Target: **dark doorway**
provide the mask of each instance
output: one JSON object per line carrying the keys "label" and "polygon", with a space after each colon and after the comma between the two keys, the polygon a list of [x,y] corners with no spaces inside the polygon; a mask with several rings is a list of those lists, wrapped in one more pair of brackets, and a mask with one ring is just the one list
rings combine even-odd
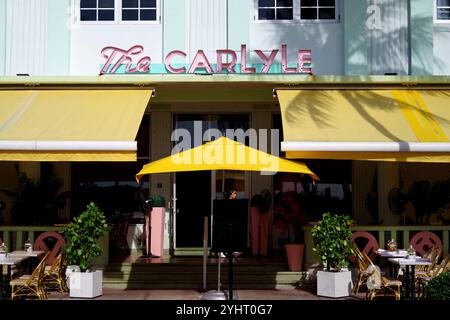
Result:
{"label": "dark doorway", "polygon": [[[203,247],[203,236],[204,216],[210,217],[211,211],[211,171],[200,171],[198,172],[184,172],[176,174],[176,192],[177,202],[176,225],[176,248],[191,247]],[[210,220],[208,229],[210,229]]]}

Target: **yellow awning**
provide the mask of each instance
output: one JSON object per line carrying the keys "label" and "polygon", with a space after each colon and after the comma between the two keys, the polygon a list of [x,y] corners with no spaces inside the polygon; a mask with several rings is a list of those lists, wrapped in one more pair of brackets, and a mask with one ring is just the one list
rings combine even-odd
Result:
{"label": "yellow awning", "polygon": [[193,171],[216,170],[235,170],[250,171],[273,172],[283,172],[302,173],[310,175],[315,180],[319,179],[305,164],[287,160],[272,155],[229,139],[225,137],[221,138],[191,149],[183,151],[145,165],[141,171],[135,176],[138,181],[146,174]]}
{"label": "yellow awning", "polygon": [[286,158],[305,159],[309,158],[322,159],[338,159],[417,162],[450,162],[450,90],[353,90],[349,89],[331,90],[281,90],[276,91],[280,102],[284,138],[280,149],[286,152]]}
{"label": "yellow awning", "polygon": [[136,161],[136,155],[137,145],[135,140],[139,126],[153,90],[102,90],[90,89],[88,90],[0,90],[0,160],[15,161]]}

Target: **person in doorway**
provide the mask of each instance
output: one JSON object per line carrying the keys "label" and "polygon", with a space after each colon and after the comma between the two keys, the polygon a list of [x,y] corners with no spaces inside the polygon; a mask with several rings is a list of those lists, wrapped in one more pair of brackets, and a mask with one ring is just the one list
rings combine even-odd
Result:
{"label": "person in doorway", "polygon": [[232,200],[237,199],[237,191],[234,189],[230,189],[225,192],[225,195],[224,199],[228,200]]}

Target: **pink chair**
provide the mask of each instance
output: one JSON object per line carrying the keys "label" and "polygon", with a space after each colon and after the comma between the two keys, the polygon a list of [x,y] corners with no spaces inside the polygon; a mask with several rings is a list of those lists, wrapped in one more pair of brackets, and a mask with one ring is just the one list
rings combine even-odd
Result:
{"label": "pink chair", "polygon": [[443,247],[442,242],[438,236],[432,232],[426,231],[421,231],[416,234],[411,238],[410,243],[410,244],[415,250],[417,252],[422,256],[423,256],[433,247],[438,248],[442,248]]}
{"label": "pink chair", "polygon": [[51,265],[54,261],[59,253],[62,246],[66,244],[66,242],[62,235],[56,232],[51,231],[47,231],[39,235],[36,240],[34,246],[34,250],[39,251],[50,251],[50,249],[45,241],[46,240],[50,238],[55,238],[57,241],[51,250],[51,252],[47,260],[47,264]]}
{"label": "pink chair", "polygon": [[[364,247],[359,251],[363,252],[373,261],[376,256],[376,252],[379,248],[379,246],[378,242],[374,236],[368,232],[364,231],[355,231],[357,232],[353,232],[352,237],[353,243],[354,241],[356,246],[356,239],[360,239],[361,238],[365,239],[365,243]],[[350,260],[354,263],[356,263],[356,257],[352,256],[354,257],[350,257]]]}

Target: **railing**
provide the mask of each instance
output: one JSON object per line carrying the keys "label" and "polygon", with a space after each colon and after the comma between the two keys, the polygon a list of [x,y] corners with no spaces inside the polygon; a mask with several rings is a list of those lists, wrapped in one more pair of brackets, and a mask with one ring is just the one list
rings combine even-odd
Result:
{"label": "railing", "polygon": [[[42,233],[48,231],[60,232],[63,226],[0,226],[0,237],[8,248],[9,251],[19,250],[23,250],[25,241],[30,240],[33,244],[36,238]],[[105,266],[108,264],[109,256],[109,230],[108,233],[103,237],[99,239],[99,242],[102,252],[101,256],[94,260],[92,264],[98,266]]]}
{"label": "railing", "polygon": [[[408,248],[411,237],[416,233],[422,231],[429,231],[435,233],[440,239],[442,241],[444,254],[450,253],[449,235],[450,231],[450,226],[358,226],[352,227],[352,231],[366,231],[372,234],[377,240],[380,248],[386,248],[387,240],[392,239],[397,241],[399,247]],[[304,227],[305,243],[305,265],[309,266],[320,262],[320,260],[312,250],[313,246],[311,231],[312,227]]]}

